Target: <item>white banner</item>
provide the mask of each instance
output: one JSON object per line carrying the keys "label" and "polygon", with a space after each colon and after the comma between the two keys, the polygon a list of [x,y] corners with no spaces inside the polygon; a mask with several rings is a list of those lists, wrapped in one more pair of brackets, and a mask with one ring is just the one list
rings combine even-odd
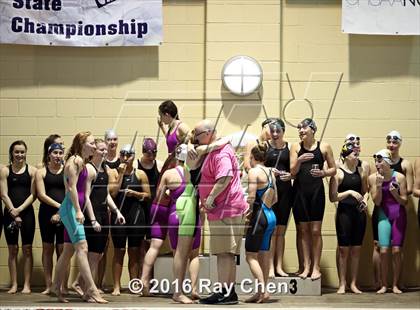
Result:
{"label": "white banner", "polygon": [[0,0],[0,43],[39,45],[74,46],[126,46],[159,45],[162,41],[162,0]]}
{"label": "white banner", "polygon": [[342,0],[342,28],[344,33],[361,34],[405,35],[420,35],[420,0]]}

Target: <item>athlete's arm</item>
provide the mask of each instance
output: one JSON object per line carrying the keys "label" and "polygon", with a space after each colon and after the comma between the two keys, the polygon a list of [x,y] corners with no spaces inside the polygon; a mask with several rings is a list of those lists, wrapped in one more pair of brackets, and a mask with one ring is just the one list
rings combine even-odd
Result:
{"label": "athlete's arm", "polygon": [[209,153],[215,150],[217,150],[223,147],[227,144],[231,142],[230,141],[228,138],[224,137],[224,138],[219,139],[208,145],[201,145],[195,148],[196,152],[197,152],[198,156],[201,156]]}
{"label": "athlete's arm", "polygon": [[35,178],[36,170],[38,170],[34,167],[29,165],[28,168],[31,179],[31,183],[30,194],[25,200],[17,209],[19,213],[26,209],[27,207],[33,203],[36,198],[36,193]]}
{"label": "athlete's arm", "polygon": [[176,134],[178,138],[178,142],[179,141],[182,143],[186,143],[189,136],[190,129],[186,123],[182,122],[178,127],[177,133]]}
{"label": "athlete's arm", "polygon": [[[362,188],[363,200],[366,206],[369,198],[369,192],[368,177],[369,173],[363,166],[363,161],[362,164],[362,172],[361,176],[362,182]],[[369,166],[366,162],[367,166],[368,168]]]}
{"label": "athlete's arm", "polygon": [[44,179],[46,175],[46,168],[42,168],[38,170],[37,171],[35,177],[35,181],[37,192],[38,199],[42,202],[50,206],[52,206],[56,208],[60,208],[60,203],[59,203],[50,197],[46,194]]}
{"label": "athlete's arm", "polygon": [[369,181],[370,194],[371,194],[374,204],[378,206],[381,205],[382,199],[382,188],[383,176],[376,172],[376,173],[370,175],[368,179]]}
{"label": "athlete's arm", "polygon": [[96,171],[94,167],[89,164],[85,167],[87,168],[88,175],[86,179],[86,184],[85,189],[86,187],[85,194],[85,206],[80,206],[85,208],[88,216],[92,224],[94,224],[94,222],[97,222],[96,219],[93,209],[92,203],[91,202],[90,197],[92,190],[92,184],[96,177]]}
{"label": "athlete's arm", "polygon": [[390,188],[390,192],[400,205],[406,205],[408,200],[407,189],[407,183],[406,178],[403,174],[399,173],[397,175],[397,180],[399,184],[399,190],[392,185],[392,183],[391,182]]}
{"label": "athlete's arm", "polygon": [[252,210],[252,207],[256,197],[257,185],[257,177],[258,173],[256,170],[256,169],[251,168],[248,172],[248,193],[247,202]]}
{"label": "athlete's arm", "polygon": [[244,157],[243,166],[246,172],[247,172],[251,169],[250,158],[252,148],[256,145],[257,145],[256,141],[251,141],[247,143],[246,148],[244,155]]}
{"label": "athlete's arm", "polygon": [[68,190],[70,194],[70,198],[74,208],[75,208],[76,212],[81,212],[81,207],[79,203],[77,187],[77,183],[79,175],[81,172],[83,168],[83,160],[81,157],[77,156],[73,156],[69,158],[68,163],[67,169],[65,169],[65,174],[67,178]]}
{"label": "athlete's arm", "polygon": [[9,173],[9,168],[5,166],[0,170],[0,186],[1,198],[4,203],[5,203],[5,207],[9,213],[13,210],[15,209],[11,200],[9,196],[8,195],[8,187],[7,180]]}
{"label": "athlete's arm", "polygon": [[144,200],[152,198],[151,197],[151,193],[149,183],[147,176],[144,171],[137,169],[135,173],[142,186],[142,192],[134,190],[129,189],[126,191],[128,191],[127,195],[130,196],[134,197],[140,200]]}
{"label": "athlete's arm", "polygon": [[415,162],[415,182],[414,186],[413,193],[415,197],[420,197],[420,158],[417,158]]}
{"label": "athlete's arm", "polygon": [[[117,196],[122,184],[123,179],[125,171],[127,166],[126,163],[121,163],[117,169],[110,169],[108,170],[113,172],[112,173],[108,175],[112,176],[112,180],[110,177],[109,186],[109,190],[112,197],[114,198]],[[112,171],[115,170],[117,171]]]}
{"label": "athlete's arm", "polygon": [[338,196],[338,186],[341,182],[341,174],[339,171],[336,175],[330,178],[329,187],[329,198],[330,202],[335,202],[339,201]]}
{"label": "athlete's arm", "polygon": [[405,169],[405,175],[407,186],[407,196],[412,194],[413,190],[414,177],[413,174],[413,167],[411,163],[408,160],[404,159],[402,163],[402,167],[404,171]]}
{"label": "athlete's arm", "polygon": [[158,204],[162,202],[160,201],[166,201],[167,199],[166,195],[168,179],[168,171],[170,170],[168,170],[164,172],[159,183],[156,193],[156,201]]}
{"label": "athlete's arm", "polygon": [[328,165],[328,169],[324,170],[324,176],[330,177],[334,176],[337,172],[337,171],[334,158],[333,153],[331,146],[327,143],[325,143],[323,142],[322,144],[325,151],[325,159]]}

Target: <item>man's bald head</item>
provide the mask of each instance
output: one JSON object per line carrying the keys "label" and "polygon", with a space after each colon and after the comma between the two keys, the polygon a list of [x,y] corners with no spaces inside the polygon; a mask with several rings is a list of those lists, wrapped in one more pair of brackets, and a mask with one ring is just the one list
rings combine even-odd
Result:
{"label": "man's bald head", "polygon": [[195,139],[197,140],[198,144],[209,144],[215,140],[216,138],[216,133],[215,124],[212,120],[205,119],[196,124],[194,131],[195,131]]}
{"label": "man's bald head", "polygon": [[201,121],[195,126],[195,130],[198,131],[208,130],[215,131],[215,123],[213,121],[206,119],[205,119]]}

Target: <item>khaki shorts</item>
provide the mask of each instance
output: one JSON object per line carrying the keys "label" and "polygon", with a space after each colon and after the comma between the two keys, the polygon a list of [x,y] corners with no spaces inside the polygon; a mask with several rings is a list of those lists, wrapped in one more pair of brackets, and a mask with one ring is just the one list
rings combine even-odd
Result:
{"label": "khaki shorts", "polygon": [[226,218],[221,220],[213,221],[209,221],[210,239],[210,253],[213,255],[221,254],[225,253],[229,253],[238,255],[240,251],[241,244],[245,229],[245,216],[238,216],[231,218]]}

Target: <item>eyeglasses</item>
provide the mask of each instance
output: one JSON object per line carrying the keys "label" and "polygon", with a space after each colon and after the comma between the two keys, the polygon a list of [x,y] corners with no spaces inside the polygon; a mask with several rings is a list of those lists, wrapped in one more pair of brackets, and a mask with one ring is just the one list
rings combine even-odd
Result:
{"label": "eyeglasses", "polygon": [[205,133],[207,133],[211,130],[206,130],[202,131],[198,133],[195,132],[194,137],[196,139],[201,135]]}
{"label": "eyeglasses", "polygon": [[389,159],[391,157],[387,157],[380,155],[379,153],[378,155],[376,154],[374,155],[373,156],[374,160],[379,163],[383,161],[385,158]]}
{"label": "eyeglasses", "polygon": [[401,141],[400,137],[396,136],[394,136],[388,135],[386,138],[386,140],[395,140],[399,142],[400,141]]}

